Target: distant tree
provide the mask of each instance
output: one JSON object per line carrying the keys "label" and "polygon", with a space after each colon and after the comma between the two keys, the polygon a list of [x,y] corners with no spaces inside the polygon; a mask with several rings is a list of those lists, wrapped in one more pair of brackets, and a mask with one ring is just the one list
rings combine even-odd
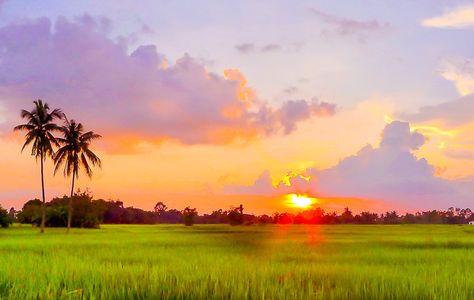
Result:
{"label": "distant tree", "polygon": [[363,224],[376,224],[378,220],[378,214],[369,212],[361,212],[360,214],[355,216],[354,218],[354,222],[356,223]]}
{"label": "distant tree", "polygon": [[244,209],[242,203],[239,207],[233,208],[232,208],[228,214],[228,218],[230,225],[240,225],[244,223],[244,218],[243,211]]}
{"label": "distant tree", "polygon": [[389,211],[391,212],[386,212],[386,213],[382,215],[382,222],[385,224],[400,224],[401,222],[401,221],[400,217],[396,211]]}
{"label": "distant tree", "polygon": [[46,206],[44,178],[44,162],[47,157],[51,157],[54,153],[53,146],[57,144],[55,137],[53,136],[53,132],[59,130],[59,126],[53,122],[57,119],[62,119],[63,115],[60,109],[55,109],[50,112],[49,105],[41,100],[33,101],[34,107],[31,111],[23,110],[21,112],[21,117],[27,121],[27,123],[19,125],[14,128],[15,131],[26,131],[25,142],[22,148],[22,152],[28,145],[32,144],[31,151],[31,155],[40,160],[41,183],[42,189],[42,203],[40,232],[43,233],[44,231],[46,216]]}
{"label": "distant tree", "polygon": [[68,219],[68,208],[70,202],[72,206],[74,213],[72,216],[71,225],[72,227],[87,228],[98,228],[103,216],[104,211],[96,204],[91,193],[87,190],[83,192],[79,191],[70,199],[67,195],[60,198],[54,198],[48,205],[48,211],[47,226],[58,227],[63,227],[67,225]]}
{"label": "distant tree", "polygon": [[198,214],[196,208],[190,208],[189,206],[185,208],[182,213],[183,215],[183,221],[186,226],[191,226],[195,223],[195,219]]}
{"label": "distant tree", "polygon": [[100,135],[96,134],[92,131],[84,132],[83,125],[72,120],[70,122],[64,115],[65,123],[60,129],[62,137],[56,139],[60,146],[60,147],[54,155],[53,157],[55,165],[54,174],[64,165],[64,176],[68,177],[72,175],[72,180],[71,189],[68,206],[67,231],[68,233],[71,227],[73,206],[72,204],[74,193],[75,179],[79,177],[79,172],[82,167],[88,176],[92,178],[92,166],[96,166],[101,167],[101,160],[90,148],[91,142],[102,137]]}
{"label": "distant tree", "polygon": [[261,224],[269,224],[273,222],[273,218],[270,216],[265,214],[263,215],[258,216],[258,223]]}
{"label": "distant tree", "polygon": [[277,224],[290,224],[294,223],[294,219],[295,219],[294,215],[286,212],[284,213],[276,213],[273,215],[274,223]]}
{"label": "distant tree", "polygon": [[229,223],[228,215],[227,211],[222,210],[224,209],[219,209],[215,211],[214,211],[210,214],[205,214],[202,218],[202,222],[205,224],[216,224]]}
{"label": "distant tree", "polygon": [[17,216],[18,222],[22,223],[39,225],[41,222],[41,213],[42,201],[38,199],[33,199],[35,200],[30,200],[28,201],[24,204],[22,209],[17,214]]}
{"label": "distant tree", "polygon": [[342,224],[352,223],[354,218],[351,210],[347,207],[345,207],[343,212],[340,216],[340,220]]}
{"label": "distant tree", "polygon": [[154,207],[154,211],[159,214],[160,214],[166,211],[167,207],[163,202],[159,201],[159,203],[158,201]]}
{"label": "distant tree", "polygon": [[169,209],[161,214],[160,217],[160,223],[177,224],[182,222],[183,220],[183,216],[182,212],[176,209]]}
{"label": "distant tree", "polygon": [[167,207],[163,202],[159,201],[159,203],[158,201],[154,207],[154,211],[158,216],[158,221],[161,221],[161,218],[162,214],[166,212],[167,208]]}
{"label": "distant tree", "polygon": [[14,208],[12,207],[11,207],[8,213],[10,220],[15,221],[16,221],[16,212]]}
{"label": "distant tree", "polygon": [[10,226],[12,222],[12,220],[9,215],[7,211],[0,206],[0,227],[6,228]]}

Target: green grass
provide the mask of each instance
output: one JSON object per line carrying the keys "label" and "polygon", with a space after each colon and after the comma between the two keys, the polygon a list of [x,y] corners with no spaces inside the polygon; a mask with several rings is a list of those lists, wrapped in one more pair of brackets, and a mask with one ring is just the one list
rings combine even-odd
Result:
{"label": "green grass", "polygon": [[211,299],[436,299],[474,299],[474,226],[415,225],[385,226],[342,225],[328,226],[263,226],[233,227],[226,225],[200,225],[188,228],[181,225],[137,226],[104,226],[98,230],[74,230],[67,236],[64,229],[47,229],[46,234],[40,235],[37,229],[23,225],[0,231],[0,299]]}

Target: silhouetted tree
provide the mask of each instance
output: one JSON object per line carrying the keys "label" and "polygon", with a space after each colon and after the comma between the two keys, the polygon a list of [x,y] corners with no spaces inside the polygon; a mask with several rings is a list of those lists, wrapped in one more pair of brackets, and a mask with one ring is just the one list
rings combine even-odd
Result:
{"label": "silhouetted tree", "polygon": [[240,206],[232,209],[230,211],[228,214],[228,218],[230,225],[240,225],[244,223],[243,205],[241,204]]}
{"label": "silhouetted tree", "polygon": [[360,224],[376,224],[378,220],[378,214],[369,212],[361,212],[360,214],[355,216],[354,218],[354,222]]}
{"label": "silhouetted tree", "polygon": [[345,207],[343,212],[340,216],[340,222],[345,224],[352,223],[353,221],[353,215],[351,210],[347,207]]}
{"label": "silhouetted tree", "polygon": [[41,211],[42,201],[38,199],[33,199],[35,200],[30,200],[28,201],[24,204],[22,209],[17,215],[18,222],[22,223],[33,224],[40,224],[41,222]]}
{"label": "silhouetted tree", "polygon": [[12,207],[11,207],[8,214],[11,221],[12,220],[13,222],[16,221],[16,212],[14,208]]}
{"label": "silhouetted tree", "polygon": [[90,147],[91,141],[101,138],[101,136],[90,131],[84,133],[84,129],[82,123],[77,123],[73,120],[69,121],[64,115],[65,123],[60,129],[62,137],[56,139],[60,146],[60,147],[54,155],[53,157],[55,165],[54,174],[64,165],[64,176],[68,177],[72,175],[72,180],[71,189],[68,206],[67,231],[68,233],[70,229],[72,220],[72,204],[74,192],[75,179],[79,177],[79,172],[82,167],[88,176],[92,178],[92,170],[91,166],[96,166],[101,167],[101,160],[96,154],[91,151]]}
{"label": "silhouetted tree", "polygon": [[160,201],[156,203],[154,207],[154,212],[158,215],[158,219],[160,222],[160,218],[163,213],[166,212],[167,206],[162,202]]}
{"label": "silhouetted tree", "polygon": [[397,212],[396,211],[392,211],[390,212],[386,212],[386,213],[382,215],[382,223],[387,224],[400,224],[401,222],[400,218]]}
{"label": "silhouetted tree", "polygon": [[6,228],[10,226],[12,222],[12,220],[9,215],[7,211],[0,206],[0,227]]}
{"label": "silhouetted tree", "polygon": [[186,226],[191,226],[195,223],[195,219],[198,214],[196,208],[193,208],[187,207],[183,210],[182,215],[183,213],[183,221]]}
{"label": "silhouetted tree", "polygon": [[14,128],[15,131],[21,130],[27,132],[25,136],[25,142],[22,148],[22,152],[28,145],[32,144],[31,151],[31,155],[40,160],[41,183],[42,189],[42,204],[40,232],[43,233],[44,231],[46,216],[46,205],[44,181],[44,161],[54,153],[53,146],[57,144],[56,140],[52,133],[55,131],[59,130],[59,126],[54,123],[56,119],[60,119],[64,116],[58,108],[50,112],[49,104],[41,102],[42,100],[33,101],[34,107],[31,111],[23,110],[21,112],[21,117],[27,121],[27,123],[19,125]]}
{"label": "silhouetted tree", "polygon": [[154,211],[159,214],[165,212],[167,208],[167,207],[163,202],[159,201],[159,203],[158,201],[154,207]]}

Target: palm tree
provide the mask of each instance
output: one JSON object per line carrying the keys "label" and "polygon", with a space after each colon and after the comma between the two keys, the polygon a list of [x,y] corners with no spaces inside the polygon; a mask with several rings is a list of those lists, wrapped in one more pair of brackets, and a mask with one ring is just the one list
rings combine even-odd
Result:
{"label": "palm tree", "polygon": [[75,178],[79,176],[79,170],[83,168],[88,176],[92,178],[92,170],[91,165],[101,167],[101,161],[99,157],[90,150],[90,143],[96,139],[101,138],[101,136],[91,131],[84,133],[84,129],[82,123],[77,123],[73,120],[69,121],[65,116],[65,124],[59,129],[62,133],[63,137],[57,138],[60,147],[54,155],[53,157],[55,165],[54,175],[64,163],[64,176],[68,177],[72,175],[72,183],[70,196],[68,206],[68,210],[67,233],[70,229],[72,220],[72,199],[74,195]]}
{"label": "palm tree", "polygon": [[21,117],[28,122],[14,127],[14,131],[23,130],[27,131],[25,138],[25,142],[22,148],[22,152],[28,145],[32,144],[31,149],[31,155],[37,159],[40,158],[41,166],[42,201],[40,233],[44,232],[46,214],[45,201],[44,168],[44,162],[47,157],[51,157],[54,153],[53,148],[53,144],[57,146],[57,142],[52,132],[59,130],[59,126],[54,123],[55,119],[62,119],[63,113],[58,108],[51,111],[49,105],[41,100],[37,100],[32,103],[34,103],[34,107],[31,111],[21,110]]}

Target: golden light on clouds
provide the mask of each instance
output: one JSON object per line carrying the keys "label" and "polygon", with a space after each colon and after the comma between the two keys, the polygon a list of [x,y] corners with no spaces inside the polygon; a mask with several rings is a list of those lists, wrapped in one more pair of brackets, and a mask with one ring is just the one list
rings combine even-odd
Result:
{"label": "golden light on clouds", "polygon": [[[448,130],[442,129],[438,127],[429,125],[412,125],[411,123],[410,128],[411,132],[416,131],[426,136],[446,136],[451,137],[455,136],[458,132],[457,130]],[[394,120],[393,118],[388,115],[385,115],[384,118],[385,123],[389,124],[393,122]]]}
{"label": "golden light on clouds", "polygon": [[288,172],[282,179],[275,181],[277,182],[273,182],[273,185],[276,186],[281,183],[282,183],[286,186],[291,186],[291,179],[296,178],[300,178],[308,182],[311,180],[311,176],[297,173],[298,172]]}
{"label": "golden light on clouds", "polygon": [[422,21],[422,25],[426,27],[441,28],[464,28],[474,26],[474,6],[470,5],[464,5],[450,11],[446,11],[443,15],[431,18],[426,19]]}

